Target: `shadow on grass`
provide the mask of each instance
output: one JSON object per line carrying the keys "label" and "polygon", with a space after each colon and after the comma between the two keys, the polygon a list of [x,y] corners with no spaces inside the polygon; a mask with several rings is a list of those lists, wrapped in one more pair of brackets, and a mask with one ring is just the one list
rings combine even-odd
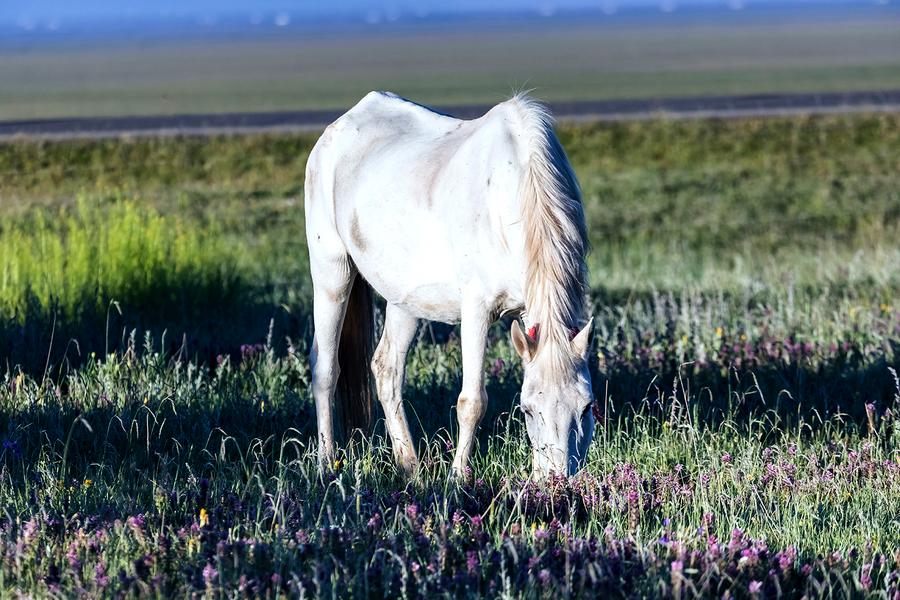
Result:
{"label": "shadow on grass", "polygon": [[[30,390],[4,389],[5,400],[0,407],[1,464],[11,473],[36,478],[59,474],[39,472],[49,456],[58,469],[61,456],[67,476],[74,481],[92,477],[98,468],[163,474],[177,471],[176,465],[184,465],[201,476],[214,455],[236,463],[259,460],[274,466],[285,438],[295,438],[308,448],[314,448],[315,412],[308,395],[308,372],[301,358],[276,358],[271,352],[271,358],[247,356],[211,371],[192,369],[185,363],[158,358],[133,367],[120,357],[116,366],[89,364],[59,385],[34,382]],[[618,371],[596,379],[599,390],[609,389],[610,402],[598,391],[598,408],[607,411],[608,419],[597,424],[609,434],[637,433],[635,422],[640,420],[642,431],[662,430],[664,422],[689,423],[701,430],[717,430],[725,421],[734,435],[745,435],[750,418],[758,419],[754,434],[765,433],[762,443],[780,443],[787,437],[812,436],[833,425],[836,414],[842,413],[841,436],[864,435],[868,426],[865,400],[876,405],[875,426],[884,418],[885,408],[897,409],[894,382],[884,361],[876,361],[867,366],[840,364],[813,372],[802,369],[764,368],[752,374],[709,370],[693,374],[688,402],[682,400],[682,384],[656,374]],[[458,389],[445,385],[419,385],[407,389],[408,410],[416,439],[449,440],[446,453],[450,457],[457,427],[453,407]],[[512,372],[508,378],[491,378],[487,389],[491,400],[480,433],[483,448],[490,436],[525,435],[517,409],[518,379]],[[385,443],[383,422],[379,419],[373,439]],[[256,443],[258,456],[247,455]]]}
{"label": "shadow on grass", "polygon": [[[300,308],[293,312],[261,300],[253,287],[236,278],[230,287],[155,290],[156,302],[134,303],[143,309],[88,313],[73,321],[57,320],[54,332],[48,315],[33,316],[26,327],[1,329],[2,351],[33,374],[31,389],[19,389],[14,371],[0,394],[0,436],[11,445],[3,451],[8,462],[14,454],[27,463],[36,460],[48,445],[61,457],[67,447],[72,472],[82,477],[101,456],[129,469],[155,469],[161,462],[182,461],[201,471],[210,451],[223,450],[232,460],[245,460],[241,452],[255,440],[276,440],[269,450],[274,453],[284,436],[294,436],[310,445],[315,437],[315,415],[308,391],[309,375],[305,354],[311,334],[308,313]],[[593,364],[593,379],[600,423],[609,432],[630,431],[636,413],[652,428],[680,419],[702,430],[715,430],[727,421],[732,430],[743,433],[751,419],[761,419],[773,443],[782,435],[813,435],[838,417],[846,422],[846,433],[865,432],[871,420],[876,426],[888,410],[898,411],[898,389],[890,368],[900,369],[900,346],[893,341],[890,352],[872,352],[851,343],[839,345],[824,355],[809,355],[803,347],[779,348],[737,367],[736,355],[722,354],[705,364],[682,364],[668,355],[621,358],[601,347],[605,365]],[[453,440],[457,428],[454,406],[461,381],[459,342],[455,328],[435,325],[423,328],[409,362],[405,400],[415,438]],[[479,434],[484,444],[490,436],[523,431],[517,409],[522,374],[517,360],[495,356],[508,330],[504,322],[493,328],[487,386],[490,402]],[[143,347],[140,335],[106,340],[107,330],[148,332],[157,341],[166,330],[166,343]],[[54,338],[50,377],[42,379],[51,333]],[[108,350],[116,354],[101,363],[90,355]],[[297,341],[296,353],[290,354],[284,341],[288,335]],[[379,421],[374,436],[384,439],[383,422]],[[77,349],[61,340],[78,338]],[[267,330],[274,344],[263,347]],[[91,429],[78,424],[83,417]]]}
{"label": "shadow on grass", "polygon": [[228,277],[199,286],[185,280],[169,286],[154,286],[124,301],[110,300],[105,310],[85,308],[73,315],[61,310],[43,308],[38,303],[29,302],[24,314],[18,319],[0,323],[0,351],[7,370],[20,370],[37,378],[45,373],[56,376],[80,366],[93,355],[102,356],[108,353],[124,353],[136,340],[139,348],[147,337],[154,340],[153,347],[169,356],[214,366],[226,356],[239,357],[243,348],[268,343],[283,353],[287,346],[287,339],[303,339],[309,336],[308,310],[304,306],[289,307],[270,301],[268,293],[237,277]]}
{"label": "shadow on grass", "polygon": [[[673,358],[640,356],[629,360],[607,356],[602,369],[598,363],[591,365],[598,425],[610,431],[633,431],[632,422],[638,416],[661,431],[665,422],[689,423],[700,430],[718,430],[725,422],[735,432],[746,434],[754,420],[753,430],[765,432],[774,443],[780,436],[815,435],[840,420],[845,434],[863,433],[900,410],[900,386],[891,370],[900,371],[900,344],[892,340],[889,352],[871,352],[850,341],[825,350],[825,354],[813,355],[804,346],[780,347],[741,363],[730,350],[714,357],[716,362],[682,364]],[[443,339],[451,359],[444,365],[433,359],[407,388],[405,397],[415,438],[441,436],[457,431],[455,404],[462,378],[458,366],[458,339],[442,328],[435,337]],[[510,417],[515,431],[524,432],[518,406],[522,375],[517,363],[509,364],[501,359],[488,367],[487,389],[489,402],[480,433],[482,445],[490,436],[503,435],[510,429]],[[505,336],[506,327],[501,326],[493,331]]]}
{"label": "shadow on grass", "polygon": [[800,362],[772,362],[741,368],[721,364],[693,365],[665,364],[653,369],[633,365],[619,364],[596,376],[594,382],[595,394],[601,415],[605,413],[613,425],[635,413],[643,413],[661,422],[686,415],[696,427],[716,429],[728,420],[740,425],[754,418],[765,418],[776,434],[805,425],[807,433],[813,433],[827,420],[838,418],[854,424],[862,431],[867,428],[871,412],[875,421],[888,410],[897,411],[899,392],[891,368],[900,370],[900,361],[888,359],[885,355],[863,358],[846,352],[816,364]]}
{"label": "shadow on grass", "polygon": [[[7,469],[31,472],[46,456],[67,457],[66,472],[71,479],[89,478],[96,468],[168,473],[179,463],[202,475],[213,455],[238,463],[256,459],[274,465],[285,438],[296,438],[308,448],[314,447],[315,411],[308,395],[308,372],[300,359],[274,358],[270,360],[260,355],[229,363],[235,366],[204,373],[160,358],[136,368],[121,358],[116,368],[89,363],[66,383],[56,386],[35,384],[30,391],[3,391],[7,399],[0,408],[0,434],[5,446],[0,452]],[[642,431],[662,430],[664,422],[689,423],[701,430],[717,430],[725,421],[734,435],[745,435],[750,418],[758,419],[754,434],[765,433],[762,443],[780,443],[787,437],[818,435],[841,412],[841,436],[864,435],[869,425],[863,399],[874,400],[876,426],[884,417],[885,408],[897,409],[894,382],[884,361],[862,367],[837,366],[814,373],[802,370],[764,369],[751,373],[708,371],[694,374],[688,403],[680,399],[682,387],[664,386],[662,377],[651,374],[613,373],[597,379],[597,386],[627,399],[629,391],[641,390],[640,400],[604,402],[604,395],[598,395],[598,408],[607,410],[608,420],[597,424],[614,437],[618,432],[635,434],[638,419]],[[457,391],[455,387],[422,385],[407,389],[408,409],[415,439],[448,440],[447,457],[451,455],[457,427],[453,407]],[[490,436],[525,435],[516,407],[519,385],[516,376],[505,379],[492,378],[487,389],[491,400],[480,433],[483,448]],[[379,419],[373,439],[385,442],[383,421]],[[259,444],[260,455],[252,459],[247,454],[254,444]],[[175,377],[163,371],[181,371]],[[806,425],[798,429],[801,418]]]}

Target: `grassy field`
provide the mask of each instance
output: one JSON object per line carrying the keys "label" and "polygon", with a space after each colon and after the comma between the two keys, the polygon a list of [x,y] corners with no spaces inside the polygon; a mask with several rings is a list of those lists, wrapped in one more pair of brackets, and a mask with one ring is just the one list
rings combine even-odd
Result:
{"label": "grassy field", "polygon": [[79,116],[261,111],[349,107],[371,89],[387,89],[422,102],[443,105],[496,102],[509,96],[512,90],[535,88],[546,100],[583,100],[690,95],[900,89],[900,13],[891,4],[851,12],[832,11],[785,13],[749,12],[742,16],[655,16],[636,21],[625,16],[516,23],[487,28],[476,23],[382,31],[376,28],[350,35],[324,35],[305,30],[265,38],[243,37],[216,40],[142,39],[101,43],[64,43],[39,47],[0,46],[0,116],[2,120]]}
{"label": "grassy field", "polygon": [[897,377],[900,330],[900,115],[731,121],[654,122],[567,126],[559,131],[582,182],[593,250],[589,261],[595,331],[598,432],[583,475],[541,487],[527,482],[529,448],[516,405],[521,371],[501,324],[492,333],[486,365],[491,402],[470,482],[448,484],[460,366],[458,331],[446,326],[423,327],[410,359],[406,395],[425,466],[418,480],[406,483],[395,473],[380,424],[373,439],[352,445],[328,474],[317,474],[310,439],[314,426],[306,356],[311,330],[302,209],[302,168],[315,136],[298,136],[7,144],[0,146],[0,344],[7,367],[0,386],[0,595],[312,596],[553,596],[595,594],[619,596],[894,597],[900,592],[900,382]]}

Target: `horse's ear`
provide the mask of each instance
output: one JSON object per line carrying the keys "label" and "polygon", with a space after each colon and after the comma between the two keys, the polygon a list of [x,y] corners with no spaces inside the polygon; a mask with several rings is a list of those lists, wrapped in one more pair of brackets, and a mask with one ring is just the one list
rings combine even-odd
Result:
{"label": "horse's ear", "polygon": [[582,360],[587,360],[590,345],[593,319],[593,316],[581,331],[576,334],[572,341],[572,349],[576,356],[580,356]]}
{"label": "horse's ear", "polygon": [[537,342],[525,334],[518,320],[514,319],[511,326],[511,338],[513,346],[517,353],[525,363],[529,362],[533,357],[537,346]]}

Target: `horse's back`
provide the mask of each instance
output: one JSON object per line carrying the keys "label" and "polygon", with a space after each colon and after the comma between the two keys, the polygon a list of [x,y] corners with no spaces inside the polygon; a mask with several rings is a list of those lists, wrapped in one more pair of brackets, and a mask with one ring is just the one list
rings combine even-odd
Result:
{"label": "horse's back", "polygon": [[464,121],[438,112],[432,109],[400,97],[390,92],[374,91],[369,93],[331,125],[339,130],[352,128],[357,135],[372,134],[395,137],[414,136],[445,129],[451,129]]}
{"label": "horse's back", "polygon": [[[517,194],[524,161],[516,136],[510,106],[499,105],[477,120],[458,120],[389,94],[372,92],[330,126],[323,135],[311,156],[307,175],[328,180],[320,185],[323,201],[307,199],[308,227],[317,202],[320,206],[319,222],[324,222],[326,213],[359,271],[389,301],[410,306],[413,313],[424,318],[453,322],[458,316],[458,306],[447,303],[448,296],[460,297],[462,286],[472,279],[497,281],[494,271],[519,271],[518,263],[509,264],[509,244],[520,230]],[[440,305],[448,310],[429,309]]]}

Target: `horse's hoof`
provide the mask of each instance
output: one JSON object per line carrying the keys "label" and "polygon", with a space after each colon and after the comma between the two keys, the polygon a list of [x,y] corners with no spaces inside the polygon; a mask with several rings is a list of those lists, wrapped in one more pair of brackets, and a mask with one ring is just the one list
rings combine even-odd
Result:
{"label": "horse's hoof", "polygon": [[473,475],[471,467],[467,466],[462,468],[455,466],[453,466],[448,477],[450,483],[457,484],[464,484],[470,482],[472,479]]}

